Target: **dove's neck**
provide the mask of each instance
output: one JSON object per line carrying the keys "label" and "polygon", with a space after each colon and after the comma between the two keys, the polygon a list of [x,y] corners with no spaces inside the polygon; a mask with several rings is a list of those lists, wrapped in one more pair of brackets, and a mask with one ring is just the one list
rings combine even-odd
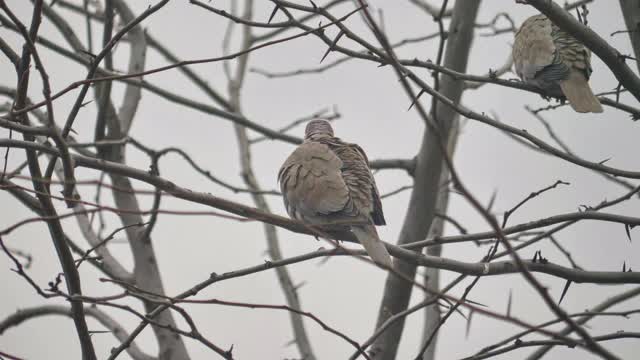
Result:
{"label": "dove's neck", "polygon": [[324,132],[320,133],[314,133],[308,134],[305,136],[305,140],[310,141],[314,141],[325,140],[333,138],[333,137],[331,134]]}

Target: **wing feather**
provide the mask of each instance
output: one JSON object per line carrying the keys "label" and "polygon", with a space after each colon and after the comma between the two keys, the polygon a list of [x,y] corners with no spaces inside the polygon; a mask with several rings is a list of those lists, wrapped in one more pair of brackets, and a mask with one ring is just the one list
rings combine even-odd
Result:
{"label": "wing feather", "polygon": [[[340,211],[344,208],[349,199],[349,192],[341,175],[342,162],[326,145],[315,142],[305,142],[296,149],[285,162],[281,168],[278,178],[283,196],[289,209],[296,209],[298,213],[304,217],[312,218],[319,215],[325,215]],[[293,217],[292,211],[288,210],[289,214]]]}

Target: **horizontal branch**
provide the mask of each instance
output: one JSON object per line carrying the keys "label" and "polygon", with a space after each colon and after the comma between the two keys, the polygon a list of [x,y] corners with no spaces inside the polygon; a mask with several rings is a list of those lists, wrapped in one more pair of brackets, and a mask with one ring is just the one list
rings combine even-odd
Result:
{"label": "horizontal branch", "polygon": [[[482,276],[491,276],[507,274],[512,274],[521,272],[514,260],[487,263],[483,262],[469,263],[436,256],[422,255],[410,250],[398,247],[389,247],[390,253],[404,261],[408,261],[410,257],[415,265],[448,270],[465,275]],[[614,284],[623,284],[640,283],[640,273],[627,272],[591,271],[569,268],[548,262],[540,261],[522,260],[525,268],[528,272],[543,273],[574,282],[579,283]]]}
{"label": "horizontal branch", "polygon": [[[537,87],[518,80],[506,79],[499,78],[497,74],[491,75],[475,75],[458,72],[432,62],[414,59],[412,60],[400,60],[401,64],[407,67],[415,67],[428,69],[445,74],[457,80],[464,80],[468,83],[485,84],[492,84],[534,93],[543,96],[549,96],[544,91]],[[640,119],[640,109],[627,105],[603,96],[598,96],[598,99],[605,105],[629,113],[633,119]],[[372,57],[371,60],[379,62],[379,59]]]}
{"label": "horizontal branch", "polygon": [[[0,322],[0,335],[11,328],[19,326],[26,321],[38,318],[43,316],[58,315],[72,317],[73,313],[69,307],[57,305],[46,305],[22,309],[18,310]],[[119,341],[123,341],[129,337],[128,332],[119,324],[107,314],[95,307],[85,307],[85,314],[94,318],[113,334]],[[134,343],[127,349],[128,354],[135,360],[152,360],[156,358],[145,353]]]}
{"label": "horizontal branch", "polygon": [[[515,350],[527,347],[549,346],[558,345],[571,347],[575,347],[579,344],[584,344],[584,341],[576,339],[574,344],[568,344],[564,341],[552,339],[547,340],[516,341],[512,344],[508,346],[482,354],[464,358],[463,360],[479,360],[491,358]],[[619,339],[640,338],[640,332],[632,332],[620,331],[614,333],[592,337],[593,340],[599,342]]]}
{"label": "horizontal branch", "polygon": [[390,169],[401,169],[406,170],[409,175],[413,176],[416,161],[414,157],[411,159],[383,159],[371,160],[369,163],[370,168],[375,170]]}
{"label": "horizontal branch", "polygon": [[[178,186],[170,181],[145,171],[129,167],[125,165],[78,155],[73,155],[73,161],[80,166],[128,177],[147,183],[178,198],[197,203],[214,207],[241,216],[268,223],[298,233],[324,236],[323,231],[327,231],[334,239],[356,242],[351,232],[345,231],[334,232],[335,226],[312,226],[280,216],[263,212],[258,209],[237,203],[205,193],[200,193]],[[418,247],[420,243],[413,243],[404,248],[389,244],[385,244],[392,255],[415,265],[433,267],[457,272],[463,274],[481,276],[496,275],[519,272],[518,268],[512,260],[493,263],[469,263],[438,257],[419,254],[408,249]],[[554,264],[529,261],[524,262],[528,271],[545,273],[576,282],[604,283],[609,284],[640,283],[640,273],[624,272],[596,272],[567,268]],[[578,219],[588,219],[606,221],[640,226],[640,218],[590,211],[584,211],[575,213],[563,214],[505,228],[503,234],[518,232]],[[5,139],[0,139],[0,147],[8,146],[33,149],[57,155],[55,149],[25,141]],[[488,238],[495,237],[494,232],[480,233]],[[360,254],[350,250],[347,254]]]}
{"label": "horizontal branch", "polygon": [[[609,308],[636,297],[640,294],[640,287],[636,287],[616,295],[607,299],[599,304],[583,312],[569,315],[572,317],[578,317],[577,323],[583,325],[593,318],[603,316],[621,316],[628,318],[631,314],[636,313],[640,310],[631,311],[609,312],[604,312]],[[505,339],[500,341],[495,344],[485,347],[474,355],[479,355],[491,351],[506,345],[534,332],[533,328],[514,334]],[[544,328],[561,322],[563,320],[556,318],[540,324],[534,328]]]}
{"label": "horizontal branch", "polygon": [[[633,226],[640,221],[640,218],[630,217],[622,215],[587,210],[556,215],[541,219],[519,224],[504,228],[503,233],[507,235],[540,228],[572,221],[583,220],[595,220],[625,224],[632,224]],[[497,234],[493,231],[482,232],[437,238],[411,243],[408,248],[417,248],[432,245],[473,241],[495,238]]]}
{"label": "horizontal branch", "polygon": [[[73,155],[72,159],[76,165],[132,178],[147,183],[180,199],[214,207],[240,216],[271,224],[298,233],[313,235],[318,235],[318,231],[330,231],[336,228],[332,225],[312,227],[306,224],[277,215],[264,212],[258,209],[231,201],[206,193],[195,192],[189,189],[178,186],[170,181],[158,176],[151,174],[147,171],[138,169],[121,164],[80,155]],[[561,214],[508,227],[501,231],[506,235],[576,220],[595,220],[618,223],[628,225],[640,226],[640,218],[595,211],[581,211],[571,213]],[[468,241],[495,238],[496,234],[492,231],[446,237],[415,242],[406,246],[410,249],[438,244]],[[55,148],[24,141],[9,139],[0,139],[0,147],[29,148],[57,156],[58,152]],[[352,234],[348,232],[332,232],[331,235],[337,235],[334,239],[352,242],[357,242]]]}
{"label": "horizontal branch", "polygon": [[[84,167],[124,176],[144,182],[180,199],[214,207],[240,216],[268,223],[299,233],[311,235],[318,235],[311,227],[301,222],[291,220],[284,217],[263,212],[255,208],[234,202],[206,193],[200,193],[176,185],[170,181],[158,176],[150,174],[148,171],[137,169],[121,164],[104,160],[77,155],[73,155],[72,158],[76,165]],[[0,139],[0,147],[12,147],[25,149],[29,148],[53,155],[59,155],[57,149],[43,145],[19,140],[7,139]],[[352,242],[356,242],[355,237],[350,233],[342,233],[336,239]],[[315,226],[320,230],[326,228],[321,226]]]}

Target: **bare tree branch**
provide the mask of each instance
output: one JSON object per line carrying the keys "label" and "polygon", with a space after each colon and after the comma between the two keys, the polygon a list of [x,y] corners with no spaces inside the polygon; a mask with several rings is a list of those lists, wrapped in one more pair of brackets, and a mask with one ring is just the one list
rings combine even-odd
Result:
{"label": "bare tree branch", "polygon": [[[19,108],[26,104],[27,91],[29,84],[29,69],[31,56],[36,57],[34,42],[37,37],[41,21],[43,4],[41,0],[35,2],[29,30],[27,35],[26,29],[7,6],[4,0],[0,0],[0,7],[12,20],[16,27],[22,30],[25,42],[17,73],[18,82],[14,107]],[[71,293],[82,294],[80,278],[73,262],[73,258],[69,249],[64,241],[64,232],[59,221],[53,218],[46,222],[66,280],[66,285]],[[71,301],[74,322],[82,350],[83,360],[96,360],[95,350],[88,331],[83,304],[77,301]],[[30,172],[33,177],[42,177],[37,154],[29,148],[26,152]],[[56,211],[50,199],[45,195],[37,195],[38,199],[45,215],[55,217]],[[47,76],[42,67],[41,73],[44,85],[48,111],[52,111],[51,99],[46,89],[49,89]],[[34,189],[44,193],[48,193],[48,188],[37,182],[33,182]],[[18,116],[14,119],[24,125],[29,125],[26,116]],[[29,134],[23,134],[24,139],[32,144],[35,138]],[[49,120],[49,127],[54,131],[53,115],[51,112]],[[67,160],[66,147],[63,146],[60,151],[64,156],[66,162]],[[71,171],[68,162],[65,167],[67,172]],[[66,173],[70,180],[74,179],[71,173]],[[72,189],[73,183],[64,190]],[[42,66],[41,62],[38,58],[37,63]]]}
{"label": "bare tree branch", "polygon": [[[592,314],[584,316],[577,321],[578,324],[584,324],[598,314],[598,313],[603,311],[614,305],[632,298],[636,296],[640,295],[640,288],[635,288],[618,295],[617,295],[606,300],[600,304],[591,309]],[[542,358],[554,345],[547,345],[537,350],[532,354],[525,360],[536,360]],[[561,331],[564,334],[570,334],[573,330],[567,327]]]}
{"label": "bare tree branch", "polygon": [[[610,307],[640,295],[640,288],[637,287],[619,294],[608,299],[586,312],[577,314],[572,314],[573,317],[582,317],[577,321],[582,324],[583,324],[595,317],[605,315],[603,312]],[[516,334],[491,346],[486,347],[479,351],[476,355],[479,355],[496,349],[512,342],[519,338],[531,333],[531,330],[527,330]],[[555,319],[536,326],[536,328],[549,326],[560,322],[560,319]],[[625,316],[626,313],[616,313],[612,316]]]}
{"label": "bare tree branch", "polygon": [[[73,317],[73,311],[68,307],[57,305],[45,305],[21,309],[17,311],[0,322],[0,335],[12,327],[16,327],[29,320],[32,320],[43,316],[58,315]],[[106,313],[95,307],[87,307],[85,311],[87,315],[96,319],[111,333],[120,341],[123,341],[130,336],[122,326]],[[127,353],[135,360],[152,360],[156,358],[145,353],[134,343],[127,349]]]}

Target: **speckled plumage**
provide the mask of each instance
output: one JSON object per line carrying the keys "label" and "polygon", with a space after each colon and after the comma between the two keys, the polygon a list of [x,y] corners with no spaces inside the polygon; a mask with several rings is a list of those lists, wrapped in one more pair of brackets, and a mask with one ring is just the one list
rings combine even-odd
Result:
{"label": "speckled plumage", "polygon": [[334,222],[368,223],[368,225],[351,226],[352,231],[375,262],[391,267],[391,260],[384,246],[379,239],[374,225],[385,225],[381,202],[375,180],[369,168],[367,156],[358,145],[345,142],[333,135],[333,130],[328,122],[323,120],[314,120],[307,125],[304,142],[296,148],[285,161],[278,173],[278,179],[283,196],[285,207],[290,217],[312,224],[324,224]]}
{"label": "speckled plumage", "polygon": [[588,83],[592,71],[590,63],[590,51],[580,42],[554,24],[545,15],[535,15],[525,20],[516,34],[512,54],[517,75],[524,81],[540,88],[545,91],[548,95],[556,97],[564,96],[568,99],[571,106],[578,112],[602,112],[602,108],[600,103],[593,93]]}

